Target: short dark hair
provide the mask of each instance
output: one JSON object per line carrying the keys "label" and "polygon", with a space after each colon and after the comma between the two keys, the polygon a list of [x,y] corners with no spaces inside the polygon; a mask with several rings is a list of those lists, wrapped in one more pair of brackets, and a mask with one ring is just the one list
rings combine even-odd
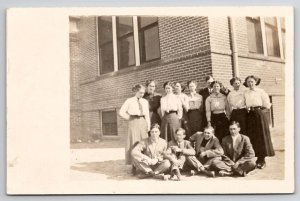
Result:
{"label": "short dark hair", "polygon": [[209,79],[213,79],[214,81],[214,78],[213,77],[209,75],[210,76],[206,76],[205,79],[206,83]]}
{"label": "short dark hair", "polygon": [[186,130],[182,128],[178,128],[175,132],[176,133],[180,131],[184,132],[183,133],[183,135],[186,135]]}
{"label": "short dark hair", "polygon": [[143,88],[145,89],[145,87],[143,85],[139,84],[135,85],[132,89],[133,92],[136,92]]}
{"label": "short dark hair", "polygon": [[166,86],[172,86],[170,87],[174,88],[174,83],[170,81],[166,81],[168,82],[165,82],[163,85],[164,90]]}
{"label": "short dark hair", "polygon": [[192,83],[194,83],[197,87],[197,81],[193,80],[189,80],[187,83],[187,87],[188,86]]}
{"label": "short dark hair", "polygon": [[215,131],[214,127],[210,126],[206,126],[204,129],[204,130],[208,129],[213,131],[214,134],[215,132]]}
{"label": "short dark hair", "polygon": [[151,125],[150,130],[150,131],[155,128],[159,129],[160,131],[160,125],[156,123],[155,123]]}
{"label": "short dark hair", "polygon": [[231,121],[229,125],[229,126],[236,125],[239,129],[240,127],[240,123],[237,121]]}
{"label": "short dark hair", "polygon": [[219,81],[213,81],[210,85],[210,86],[212,89],[215,84],[219,84],[221,89],[223,86],[223,84]]}
{"label": "short dark hair", "polygon": [[256,83],[256,85],[259,85],[261,81],[261,79],[253,75],[248,76],[246,77],[244,83],[242,84],[246,87],[248,87],[247,79],[248,80],[250,78],[254,79]]}

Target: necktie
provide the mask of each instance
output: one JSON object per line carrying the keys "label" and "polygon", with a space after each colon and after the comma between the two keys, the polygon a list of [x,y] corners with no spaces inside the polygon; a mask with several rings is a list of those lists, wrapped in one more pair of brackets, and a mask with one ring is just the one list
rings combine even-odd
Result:
{"label": "necktie", "polygon": [[143,113],[143,110],[142,105],[139,98],[138,97],[138,102],[140,114],[142,117]]}

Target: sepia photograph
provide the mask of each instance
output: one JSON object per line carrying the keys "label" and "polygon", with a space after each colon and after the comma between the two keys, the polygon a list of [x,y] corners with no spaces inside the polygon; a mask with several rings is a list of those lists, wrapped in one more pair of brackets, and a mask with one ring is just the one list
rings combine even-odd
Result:
{"label": "sepia photograph", "polygon": [[[8,37],[7,72],[8,77],[7,192],[11,194],[218,194],[261,193],[294,193],[294,136],[293,21],[293,9],[289,7],[260,7],[222,8],[218,7],[158,8],[116,8],[12,9],[8,10],[7,33]],[[18,101],[25,94],[30,99]],[[18,137],[18,133],[30,134]],[[26,37],[33,39],[30,44]]]}

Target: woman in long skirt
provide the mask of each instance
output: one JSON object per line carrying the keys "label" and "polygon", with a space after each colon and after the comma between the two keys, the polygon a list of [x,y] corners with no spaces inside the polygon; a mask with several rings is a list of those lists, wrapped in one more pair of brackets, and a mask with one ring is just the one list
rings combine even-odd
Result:
{"label": "woman in long skirt", "polygon": [[222,83],[218,81],[213,81],[215,82],[212,82],[213,93],[206,99],[206,115],[208,123],[208,126],[213,126],[215,129],[215,136],[220,140],[218,141],[222,141],[222,138],[229,134],[229,122],[230,112],[228,103],[226,95],[223,94],[219,91],[222,87]]}
{"label": "woman in long skirt", "polygon": [[247,108],[249,112],[247,122],[247,134],[249,137],[253,146],[257,158],[256,165],[257,163],[257,168],[261,169],[266,166],[265,157],[268,156],[274,156],[275,154],[272,143],[271,138],[268,119],[267,115],[266,110],[270,109],[271,105],[269,97],[266,92],[262,89],[255,87],[260,84],[260,79],[252,75],[246,78],[244,85],[248,88],[244,93]]}
{"label": "woman in long skirt", "polygon": [[197,132],[202,130],[202,117],[203,103],[203,99],[201,95],[196,92],[196,88],[197,84],[196,81],[188,81],[187,85],[188,85],[190,93],[188,95],[189,108],[188,115],[188,119],[190,131],[191,134],[193,134]]}
{"label": "woman in long skirt", "polygon": [[127,120],[129,120],[128,123],[128,133],[125,150],[125,158],[126,164],[131,164],[131,151],[133,147],[134,146],[135,146],[137,142],[141,141],[143,139],[148,137],[148,131],[150,130],[150,126],[149,109],[148,102],[146,99],[142,98],[145,92],[145,87],[142,85],[137,85],[132,88],[133,92],[135,92],[135,96],[127,99],[122,106],[119,113],[121,117],[122,117]]}
{"label": "woman in long skirt", "polygon": [[183,114],[181,120],[181,127],[185,129],[186,133],[186,139],[190,139],[188,138],[192,135],[191,134],[188,121],[189,102],[189,100],[188,96],[184,93],[185,87],[182,83],[178,82],[173,83],[175,84],[174,89],[174,93],[179,99],[181,101]]}
{"label": "woman in long skirt", "polygon": [[167,142],[175,139],[174,137],[177,129],[181,127],[180,120],[182,117],[182,106],[181,102],[176,95],[173,94],[173,90],[174,84],[171,82],[165,82],[163,86],[165,90],[166,94],[165,96],[161,98],[161,106],[162,120],[161,133],[161,137],[167,141]]}
{"label": "woman in long skirt", "polygon": [[155,124],[156,123],[160,125],[161,125],[161,121],[160,112],[159,107],[160,109],[160,104],[161,94],[155,92],[156,86],[157,86],[157,82],[154,80],[147,80],[146,83],[146,92],[143,97],[145,99],[149,102],[149,107],[150,119],[151,125]]}
{"label": "woman in long skirt", "polygon": [[244,90],[240,89],[241,84],[242,82],[240,78],[236,77],[235,77],[230,80],[230,84],[233,86],[234,90],[229,93],[227,97],[227,98],[231,113],[230,117],[230,121],[234,121],[239,122],[241,130],[240,129],[240,133],[246,135],[247,133],[247,119],[248,113],[246,108],[246,104],[244,94]]}

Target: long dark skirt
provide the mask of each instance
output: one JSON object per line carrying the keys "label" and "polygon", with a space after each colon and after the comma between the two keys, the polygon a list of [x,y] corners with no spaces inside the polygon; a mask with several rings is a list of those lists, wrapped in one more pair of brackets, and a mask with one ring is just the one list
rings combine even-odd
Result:
{"label": "long dark skirt", "polygon": [[197,131],[201,131],[202,125],[202,115],[200,111],[201,110],[189,110],[188,115],[188,119],[190,130],[191,135],[195,134]]}
{"label": "long dark skirt", "polygon": [[150,119],[151,125],[156,123],[160,125],[161,125],[161,119],[159,115],[155,110],[154,112],[150,112]]}
{"label": "long dark skirt", "polygon": [[161,134],[161,138],[165,139],[168,142],[172,140],[174,140],[175,133],[177,129],[181,127],[181,123],[176,113],[168,113],[170,114],[165,113],[162,119]]}
{"label": "long dark skirt", "polygon": [[201,131],[205,130],[204,129],[207,125],[208,124],[206,115],[206,111],[204,109],[201,113],[202,119],[201,127]]}
{"label": "long dark skirt", "polygon": [[272,143],[271,139],[269,126],[268,119],[266,115],[263,110],[259,109],[256,109],[249,112],[247,120],[247,134],[249,137],[254,149],[256,157],[274,156],[275,154]]}
{"label": "long dark skirt", "polygon": [[246,135],[247,135],[247,119],[248,113],[246,108],[242,109],[234,109],[231,114],[230,121],[235,121],[239,122],[241,128],[240,133]]}
{"label": "long dark skirt", "polygon": [[131,164],[132,162],[131,153],[132,149],[137,143],[138,142],[148,137],[147,127],[147,123],[145,119],[146,118],[141,117],[139,118],[131,117],[128,123],[128,133],[125,150],[125,160],[126,164]]}
{"label": "long dark skirt", "polygon": [[220,140],[218,141],[222,142],[222,138],[228,135],[229,133],[229,123],[228,118],[227,118],[225,113],[215,114],[212,113],[211,118],[211,125],[214,127],[215,131],[215,136]]}

